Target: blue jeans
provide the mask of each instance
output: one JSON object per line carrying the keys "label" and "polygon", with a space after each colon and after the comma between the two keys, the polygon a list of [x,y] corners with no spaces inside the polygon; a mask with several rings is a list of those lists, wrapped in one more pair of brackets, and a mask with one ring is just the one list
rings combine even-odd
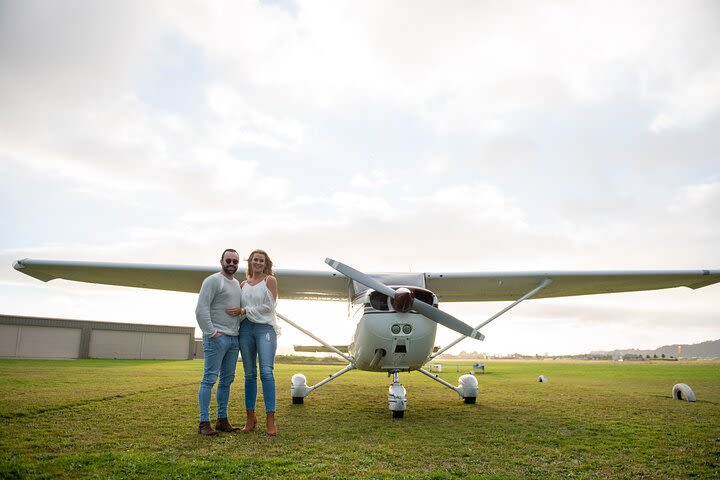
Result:
{"label": "blue jeans", "polygon": [[234,380],[239,351],[238,336],[221,335],[213,338],[203,335],[204,358],[204,370],[198,394],[200,410],[200,422],[210,422],[209,411],[212,389],[219,376],[219,380],[216,394],[217,406],[217,418],[228,418],[228,404],[230,393],[230,386]]}
{"label": "blue jeans", "polygon": [[239,344],[244,369],[245,391],[245,404],[246,410],[255,410],[257,391],[257,359],[259,359],[261,380],[266,413],[276,412],[276,396],[275,381],[273,373],[275,356],[277,345],[277,337],[273,327],[267,324],[259,324],[246,319],[240,323],[239,338]]}

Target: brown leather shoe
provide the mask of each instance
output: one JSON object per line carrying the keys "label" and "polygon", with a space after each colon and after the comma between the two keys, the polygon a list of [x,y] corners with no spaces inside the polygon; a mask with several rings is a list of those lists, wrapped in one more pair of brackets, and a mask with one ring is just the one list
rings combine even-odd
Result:
{"label": "brown leather shoe", "polygon": [[227,417],[223,418],[219,418],[216,420],[215,427],[216,430],[219,431],[231,433],[240,430],[240,428],[234,427],[229,422]]}
{"label": "brown leather shoe", "polygon": [[255,430],[257,424],[257,420],[256,415],[254,410],[247,410],[246,412],[247,414],[246,423],[242,430],[242,432],[246,433],[251,432]]}
{"label": "brown leather shoe", "polygon": [[217,435],[217,431],[213,430],[210,424],[210,422],[200,422],[198,429],[198,434],[208,436]]}
{"label": "brown leather shoe", "polygon": [[271,436],[275,436],[277,435],[277,431],[275,419],[275,414],[275,412],[267,413],[266,431],[267,435]]}

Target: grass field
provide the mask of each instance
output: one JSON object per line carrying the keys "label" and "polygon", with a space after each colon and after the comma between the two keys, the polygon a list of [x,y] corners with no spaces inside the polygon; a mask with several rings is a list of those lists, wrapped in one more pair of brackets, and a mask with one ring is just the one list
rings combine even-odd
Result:
{"label": "grass field", "polygon": [[[478,376],[481,391],[476,405],[466,405],[455,393],[416,372],[400,375],[408,394],[408,410],[404,419],[391,419],[387,406],[388,378],[382,374],[353,371],[312,393],[302,405],[292,405],[289,396],[290,377],[297,372],[305,373],[311,385],[336,370],[338,366],[277,364],[279,436],[266,437],[262,421],[257,432],[203,437],[197,435],[197,390],[202,368],[202,361],[135,361],[107,360],[46,361],[0,360],[0,478],[438,478],[720,478],[720,362],[646,362],[634,363],[541,361],[521,362],[488,361],[486,374]],[[242,424],[242,366],[231,396],[231,420]],[[671,391],[675,383],[689,383],[699,399],[695,404],[671,399]],[[453,371],[440,375],[455,386],[459,374]],[[550,379],[545,385],[536,381],[541,373]]]}

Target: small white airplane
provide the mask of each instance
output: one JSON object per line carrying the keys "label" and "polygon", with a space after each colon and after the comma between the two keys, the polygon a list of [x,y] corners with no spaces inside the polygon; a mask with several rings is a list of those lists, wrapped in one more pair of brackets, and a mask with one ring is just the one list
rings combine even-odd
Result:
{"label": "small white airplane", "polygon": [[[622,271],[569,271],[482,273],[390,273],[366,274],[334,260],[326,258],[326,263],[337,271],[275,270],[281,299],[334,300],[350,302],[350,316],[358,324],[349,346],[333,346],[279,313],[281,319],[319,342],[323,347],[296,347],[296,351],[323,351],[336,353],[347,361],[347,366],[312,386],[308,386],[305,375],[295,373],[291,382],[292,403],[303,404],[305,397],[321,386],[354,369],[383,372],[393,377],[388,396],[388,405],[394,418],[403,418],[407,405],[406,391],[399,381],[399,373],[416,370],[458,393],[465,403],[475,403],[478,393],[478,382],[473,375],[461,375],[458,386],[454,386],[423,368],[428,362],[466,338],[485,339],[479,330],[526,299],[663,289],[683,286],[696,289],[720,282],[720,270]],[[24,259],[16,262],[13,267],[23,273],[41,280],[63,279],[92,283],[197,293],[204,278],[217,271],[217,267],[61,261]],[[437,308],[439,301],[450,302],[489,301],[513,301],[509,305],[474,328]],[[434,346],[438,323],[461,334],[457,339],[440,349]]]}

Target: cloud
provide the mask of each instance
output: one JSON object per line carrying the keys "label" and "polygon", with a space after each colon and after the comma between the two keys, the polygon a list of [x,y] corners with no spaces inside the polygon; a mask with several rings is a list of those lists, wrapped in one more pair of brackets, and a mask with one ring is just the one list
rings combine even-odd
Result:
{"label": "cloud", "polygon": [[691,128],[716,115],[720,106],[720,65],[715,65],[716,71],[701,72],[684,79],[673,86],[670,91],[660,94],[660,110],[653,119],[649,127],[652,132],[659,133],[665,130],[676,128]]}
{"label": "cloud", "polygon": [[390,181],[387,175],[383,170],[376,169],[366,174],[362,173],[354,173],[350,182],[353,187],[360,188],[375,188],[389,184]]}
{"label": "cloud", "polygon": [[526,225],[522,207],[504,191],[496,186],[476,183],[466,185],[462,183],[454,186],[438,188],[434,190],[426,191],[415,190],[405,196],[400,207],[401,210],[415,212],[418,220],[425,219],[434,223],[450,223],[458,220],[463,227],[485,226],[489,223],[501,223],[520,230],[525,229]]}
{"label": "cloud", "polygon": [[208,89],[207,95],[209,109],[219,117],[218,126],[222,132],[223,145],[233,146],[246,144],[276,149],[296,150],[303,143],[304,129],[299,122],[286,118],[278,118],[260,111],[252,107],[249,103],[237,90],[221,85],[211,85]]}
{"label": "cloud", "polygon": [[434,154],[429,156],[425,161],[423,167],[424,172],[429,175],[437,175],[445,173],[449,168],[451,163],[447,154]]}
{"label": "cloud", "polygon": [[3,100],[10,101],[10,105],[21,103],[38,106],[67,101],[88,105],[98,95],[104,96],[125,84],[151,40],[162,27],[161,17],[155,5],[131,5],[117,1],[98,3],[90,1],[78,1],[70,5],[50,5],[41,1],[30,0],[22,3],[4,4],[0,27],[0,55],[3,59],[3,67],[0,79],[2,86],[8,88],[2,90]]}
{"label": "cloud", "polygon": [[680,216],[689,215],[695,215],[705,219],[718,221],[716,213],[717,206],[720,205],[720,181],[710,181],[697,184],[690,185],[683,187],[677,195],[673,203],[668,207],[668,211],[672,214]]}

